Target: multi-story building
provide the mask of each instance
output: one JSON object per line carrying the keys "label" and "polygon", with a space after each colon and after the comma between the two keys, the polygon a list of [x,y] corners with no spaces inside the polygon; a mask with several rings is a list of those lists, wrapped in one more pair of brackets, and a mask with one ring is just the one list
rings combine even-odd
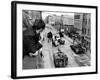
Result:
{"label": "multi-story building", "polygon": [[87,48],[90,49],[91,41],[91,23],[90,18],[91,20],[91,15],[88,13],[84,13],[83,16],[83,21],[82,34],[84,41],[83,39],[84,46],[85,44]]}
{"label": "multi-story building", "polygon": [[47,18],[48,24],[53,25],[55,25],[55,19],[56,15],[48,15]]}
{"label": "multi-story building", "polygon": [[76,28],[80,36],[82,33],[82,29],[83,17],[83,13],[74,13],[74,28]]}
{"label": "multi-story building", "polygon": [[59,32],[61,30],[62,26],[61,16],[56,15],[55,22],[55,27]]}
{"label": "multi-story building", "polygon": [[48,24],[52,25],[52,27],[53,27],[59,31],[59,30],[61,26],[61,16],[58,16],[54,14],[50,15],[49,14],[46,18]]}
{"label": "multi-story building", "polygon": [[60,15],[50,14],[52,15],[48,15],[46,18],[46,23],[50,24],[56,29],[59,31],[59,30],[64,29],[65,31],[69,31],[71,28],[72,27],[74,26],[74,15],[70,16],[72,15]]}
{"label": "multi-story building", "polygon": [[73,16],[67,15],[62,15],[61,18],[62,16],[63,25],[74,25],[74,14]]}
{"label": "multi-story building", "polygon": [[63,27],[66,33],[67,32],[71,30],[71,29],[74,25],[74,15],[63,15],[61,16],[62,20]]}
{"label": "multi-story building", "polygon": [[78,32],[79,34],[82,38],[82,44],[89,49],[90,49],[91,39],[91,25],[90,21],[91,23],[90,18],[91,17],[89,13],[75,13],[74,18],[74,28],[80,29],[79,30]]}

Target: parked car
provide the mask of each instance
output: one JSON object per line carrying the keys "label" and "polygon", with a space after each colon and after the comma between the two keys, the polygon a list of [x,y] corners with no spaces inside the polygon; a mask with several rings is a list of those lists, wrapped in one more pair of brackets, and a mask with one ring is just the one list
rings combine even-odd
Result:
{"label": "parked car", "polygon": [[68,59],[67,55],[66,55],[62,52],[58,52],[53,55],[54,60],[54,64],[56,68],[62,67],[66,67],[68,63]]}
{"label": "parked car", "polygon": [[83,49],[82,45],[78,44],[79,45],[72,45],[70,46],[73,51],[77,54],[84,54],[85,53],[85,49]]}

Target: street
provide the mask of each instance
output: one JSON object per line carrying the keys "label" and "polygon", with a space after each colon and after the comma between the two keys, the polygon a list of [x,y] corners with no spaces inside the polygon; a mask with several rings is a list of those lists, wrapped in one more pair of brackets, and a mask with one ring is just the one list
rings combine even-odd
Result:
{"label": "street", "polygon": [[79,61],[81,60],[78,60],[76,55],[72,50],[70,47],[70,45],[74,44],[73,43],[73,40],[67,36],[65,34],[64,37],[61,39],[65,40],[65,44],[64,45],[60,45],[56,47],[52,46],[52,43],[50,42],[48,42],[47,33],[51,31],[53,34],[54,36],[57,32],[55,29],[51,28],[53,26],[48,25],[46,26],[50,26],[48,28],[44,28],[46,29],[41,33],[41,38],[45,40],[41,40],[41,42],[43,46],[42,51],[43,57],[42,57],[39,55],[38,55],[35,57],[30,57],[26,56],[23,62],[23,69],[38,69],[45,68],[43,69],[48,68],[55,68],[54,62],[53,55],[58,52],[58,47],[62,53],[63,52],[66,56],[67,54],[68,59],[68,63],[66,67],[79,67],[80,66],[79,63],[80,65]]}
{"label": "street", "polygon": [[[58,50],[58,48],[56,47],[52,47],[51,43],[48,43],[46,40],[44,43],[43,56],[45,57],[43,58],[44,64],[44,68],[53,68],[54,67],[53,58],[53,54],[57,52]],[[70,46],[72,43],[68,40],[64,38],[65,42],[65,45],[63,45],[59,46],[59,48],[63,53],[67,55],[68,59],[68,66],[66,67],[78,67],[79,66],[77,62],[76,64],[73,54],[74,54],[70,47]]]}
{"label": "street", "polygon": [[[57,52],[58,52],[58,48],[59,46],[59,48],[62,52],[68,56],[68,66],[66,67],[78,67],[79,66],[77,62],[75,61],[73,53],[74,55],[75,53],[71,50],[70,45],[72,44],[72,40],[70,39],[65,35],[64,36],[63,40],[65,40],[65,44],[63,45],[59,45],[58,47],[52,47],[52,44],[50,43],[48,43],[48,37],[47,39],[45,34],[45,41],[43,43],[43,60],[44,68],[54,68],[53,55],[54,54]],[[56,31],[53,32],[53,29],[52,32],[54,33],[56,33]],[[48,32],[48,30],[45,31]]]}

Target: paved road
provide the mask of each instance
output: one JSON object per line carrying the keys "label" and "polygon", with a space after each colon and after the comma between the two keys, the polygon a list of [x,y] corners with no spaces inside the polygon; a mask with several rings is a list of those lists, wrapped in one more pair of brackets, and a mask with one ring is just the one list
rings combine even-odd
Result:
{"label": "paved road", "polygon": [[66,67],[78,67],[79,65],[75,60],[74,55],[72,54],[76,54],[71,50],[70,45],[72,45],[72,44],[69,40],[69,38],[67,41],[67,38],[63,40],[65,40],[65,45],[64,46],[60,46],[61,51],[65,53],[68,57],[68,66]]}
{"label": "paved road", "polygon": [[[48,43],[48,39],[46,38],[47,34],[46,36],[47,32],[51,31],[55,34],[56,34],[56,30],[45,29],[42,33],[41,35],[43,39],[44,36],[44,41],[42,42],[43,46],[43,52],[42,50],[43,56],[41,59],[40,56],[34,57],[26,57],[23,62],[24,68],[24,69],[28,69],[41,68],[54,68],[53,55],[55,53],[59,50],[58,49],[57,47],[52,47],[52,44],[50,43]],[[70,47],[70,46],[72,43],[71,39],[69,39],[66,35],[64,39],[65,41],[65,45],[59,46],[60,50],[65,53],[68,57],[68,66],[66,67],[78,67],[79,66],[77,62],[76,64],[76,62],[73,55],[74,54]]]}
{"label": "paved road", "polygon": [[[58,33],[57,32],[56,30],[52,28],[53,29],[50,29],[46,28],[42,33],[41,35],[46,39],[42,42],[43,46],[43,54],[44,58],[43,56],[43,62],[44,68],[54,68],[53,55],[54,54],[57,52],[58,52],[58,48],[56,47],[52,47],[52,44],[50,43],[48,43],[48,39],[46,37],[47,35],[46,34],[50,31],[54,34]],[[59,46],[60,50],[65,53],[68,57],[68,66],[66,67],[78,67],[79,66],[78,63],[76,63],[75,59],[73,54],[74,54],[70,47],[70,45],[71,45],[73,41],[68,37],[67,37],[65,34],[63,39],[65,40],[65,45]]]}
{"label": "paved road", "polygon": [[47,39],[42,43],[44,43],[43,46],[43,52],[42,50],[43,56],[43,60],[44,68],[54,68],[53,59],[53,53],[51,51],[51,44],[47,42],[49,41]]}
{"label": "paved road", "polygon": [[[52,47],[52,44],[47,42],[49,41],[46,39],[43,44],[44,48],[43,46],[43,53],[44,57],[43,58],[44,64],[44,68],[54,68],[53,58],[53,54],[57,52],[58,50],[58,48],[56,47]],[[77,62],[76,62],[73,54],[74,54],[70,47],[71,43],[72,44],[69,40],[69,39],[66,38],[68,37],[64,38],[65,42],[65,45],[59,46],[60,50],[65,53],[68,57],[68,66],[66,67],[78,67],[79,66]]]}

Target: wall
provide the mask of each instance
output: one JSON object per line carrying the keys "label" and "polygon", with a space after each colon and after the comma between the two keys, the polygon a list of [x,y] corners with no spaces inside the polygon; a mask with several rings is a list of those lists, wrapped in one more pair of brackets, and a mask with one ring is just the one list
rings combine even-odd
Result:
{"label": "wall", "polygon": [[72,16],[68,15],[62,15],[63,26],[64,25],[74,25],[74,13]]}
{"label": "wall", "polygon": [[[10,5],[11,1],[10,3],[11,0],[1,0],[0,5],[0,12],[1,10],[0,15],[0,38],[1,36],[0,41],[0,55],[1,53],[0,58],[0,80],[11,80],[10,75],[11,65],[10,67],[11,63],[11,10],[10,12],[11,8],[11,3]],[[45,80],[100,80],[100,72],[99,74],[83,75],[71,76],[55,77],[42,78],[28,79],[22,79],[25,80],[42,80],[40,79]],[[99,10],[100,8],[100,0],[30,0],[36,2],[36,1],[39,2],[44,2],[55,3],[70,4],[77,4],[81,5],[79,4],[86,5],[95,5],[99,6]],[[100,34],[100,33],[99,29],[100,31],[100,27],[99,28],[98,26],[98,31],[99,33],[97,34]],[[100,42],[98,42],[99,48],[100,46]],[[98,41],[100,41],[100,36],[99,36]],[[100,22],[100,15],[98,16]],[[99,53],[98,56],[98,57],[100,57],[100,55]],[[20,0],[23,1],[27,1],[25,0]],[[99,50],[98,54],[99,52],[100,54],[100,49]],[[100,64],[98,64],[99,66],[100,69]],[[98,25],[100,26],[100,25],[99,23]],[[100,10],[99,13],[100,14]],[[99,59],[100,62],[100,58]],[[20,80],[22,80],[21,78]]]}
{"label": "wall", "polygon": [[81,13],[75,13],[74,18],[74,27],[79,29],[82,30],[82,26],[83,18],[83,14]]}

